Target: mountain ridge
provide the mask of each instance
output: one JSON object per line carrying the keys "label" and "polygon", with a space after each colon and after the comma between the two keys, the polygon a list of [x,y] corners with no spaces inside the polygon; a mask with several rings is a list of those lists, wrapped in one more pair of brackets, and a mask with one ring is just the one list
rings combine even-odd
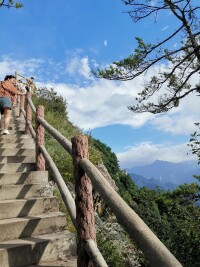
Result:
{"label": "mountain ridge", "polygon": [[[127,173],[131,176],[132,180],[140,187],[145,186],[152,189],[155,189],[156,185],[162,189],[169,190],[176,188],[179,184],[188,183],[197,182],[197,179],[194,178],[193,175],[200,175],[200,166],[194,161],[186,161],[177,163],[159,160],[157,160],[152,163],[147,165],[140,166],[136,166],[132,168],[126,169]],[[141,176],[139,180],[138,175]]]}

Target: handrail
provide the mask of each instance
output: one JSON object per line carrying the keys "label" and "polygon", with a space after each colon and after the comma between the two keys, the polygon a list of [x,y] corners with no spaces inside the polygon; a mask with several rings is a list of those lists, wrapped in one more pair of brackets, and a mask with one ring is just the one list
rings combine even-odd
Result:
{"label": "handrail", "polygon": [[29,104],[31,108],[34,113],[35,115],[36,113],[36,109],[32,101],[29,97],[26,97],[26,99]]}
{"label": "handrail", "polygon": [[[39,147],[39,148],[43,155],[47,163],[54,175],[54,179],[58,187],[61,194],[61,196],[69,214],[73,224],[76,229],[76,211],[75,202],[69,190],[60,173],[56,165],[46,149],[43,145]],[[104,267],[108,267],[108,266],[100,252],[95,242],[92,242],[92,240],[87,240],[85,246],[85,248],[95,264],[95,266]],[[36,134],[34,130],[30,121],[27,121],[30,131],[30,132],[35,141],[36,138]],[[26,118],[26,114],[24,108],[20,107],[21,111],[25,118]],[[45,125],[49,125],[44,119],[45,123]],[[32,102],[31,99],[29,99],[29,102]],[[32,103],[32,107],[34,107],[34,104]],[[56,128],[54,130],[57,132]],[[53,128],[51,125],[50,130],[51,128]],[[70,143],[68,140],[67,141]]]}
{"label": "handrail", "polygon": [[106,264],[105,260],[99,250],[96,243],[95,244],[94,240],[90,239],[88,240],[86,240],[85,248],[88,253],[88,254],[92,259],[96,265],[98,267],[98,266],[101,267],[108,267],[107,262]]}
{"label": "handrail", "polygon": [[[44,119],[40,117],[37,118],[37,119],[40,124],[54,137],[69,154],[72,155],[72,145],[70,141],[66,138],[57,130],[53,127]],[[30,105],[33,112],[36,113],[36,109],[32,101],[28,96],[26,99]]]}
{"label": "handrail", "polygon": [[44,119],[40,117],[37,118],[38,121],[48,132],[49,133],[54,137],[67,152],[71,155],[72,155],[72,146],[71,142],[58,131],[53,127]]}
{"label": "handrail", "polygon": [[[157,237],[143,221],[126,203],[119,195],[110,185],[96,167],[87,159],[81,159],[79,163],[90,179],[97,190],[114,213],[117,217],[126,230],[136,243],[150,262],[152,266],[173,267],[181,267],[181,264],[166,247]],[[43,118],[39,117],[37,119],[43,126],[67,151],[72,156],[72,146],[70,141],[66,138],[47,122]],[[57,167],[51,164],[52,160],[49,155],[44,146],[40,146],[40,150],[52,169]],[[34,112],[34,106],[31,99],[27,97],[27,100],[31,107]],[[69,212],[71,215],[72,221],[74,221],[74,214]],[[93,254],[92,260],[94,260],[94,249],[93,247],[92,256]],[[58,174],[56,169],[56,177],[61,176],[60,173]],[[57,185],[61,191],[62,190],[62,186]],[[88,244],[87,249],[92,249]],[[96,265],[99,266],[107,266],[105,265]],[[61,193],[62,197],[64,195]]]}
{"label": "handrail", "polygon": [[[66,207],[74,226],[76,225],[76,212],[75,203],[73,197],[72,197],[70,192],[59,171],[56,165],[49,154],[44,146],[40,146],[40,150],[42,153],[45,159],[52,171],[54,175],[54,178],[61,194],[61,195]],[[36,137],[36,134],[33,128],[31,123],[28,120],[28,125],[32,136],[34,139],[35,141]],[[25,117],[25,110],[22,108],[21,109],[22,113]],[[28,101],[32,102],[31,100]]]}
{"label": "handrail", "polygon": [[28,121],[27,123],[31,134],[34,140],[36,141],[36,134],[31,123],[31,122]]}
{"label": "handrail", "polygon": [[56,166],[56,165],[52,159],[44,146],[40,146],[40,150],[52,171],[54,175],[54,178],[61,194],[63,200],[71,218],[73,223],[76,229],[76,209],[74,200],[69,190],[60,173]]}
{"label": "handrail", "polygon": [[167,267],[171,266],[175,267],[182,266],[166,247],[157,237],[144,222],[129,206],[119,195],[112,187],[97,168],[87,159],[80,159],[79,163],[84,170],[90,178],[93,184],[104,200],[111,209],[127,232],[140,248],[152,264],[152,266],[158,266]]}

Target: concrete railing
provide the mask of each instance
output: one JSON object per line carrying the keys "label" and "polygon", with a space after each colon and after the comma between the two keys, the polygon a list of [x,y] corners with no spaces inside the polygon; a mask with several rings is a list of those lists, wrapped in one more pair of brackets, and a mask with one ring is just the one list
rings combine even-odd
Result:
{"label": "concrete railing", "polygon": [[[64,203],[76,230],[79,232],[79,228],[77,226],[77,218],[76,207],[75,202],[69,190],[56,165],[51,157],[47,151],[44,145],[37,144],[37,140],[40,139],[40,140],[44,138],[44,132],[42,137],[40,132],[35,131],[32,125],[30,115],[27,116],[27,114],[23,107],[20,104],[20,113],[25,117],[26,121],[26,127],[28,127],[28,131],[32,136],[36,143],[36,155],[36,164],[38,170],[42,170],[44,164],[43,162],[41,167],[37,162],[41,163],[41,159],[37,160],[40,155],[38,155],[38,152],[42,154],[46,162],[54,175],[54,179],[57,185]],[[26,110],[31,108],[31,109],[36,116],[36,121],[53,136],[70,155],[72,155],[72,143],[68,140],[47,122],[44,118],[37,116],[38,112],[36,111],[42,107],[40,106],[35,108],[33,103],[30,97],[30,94],[27,94],[26,101],[29,108],[26,107]],[[82,254],[86,254],[85,251],[87,251],[87,255],[86,260],[87,262],[88,256],[91,258],[92,262],[90,265],[91,266],[108,267],[108,266],[100,252],[95,241],[90,238],[83,238],[82,242],[84,246],[84,250],[78,250],[82,252],[78,259],[79,263],[78,266],[90,266],[88,264],[83,265],[83,258],[86,257]],[[37,137],[39,134],[40,138]],[[88,262],[89,264],[90,258]]]}
{"label": "concrete railing", "polygon": [[[37,131],[35,132],[30,121],[30,117],[25,111],[22,105],[20,107],[21,112],[26,118],[26,124],[29,129],[30,133],[36,141],[36,146],[38,146],[38,153],[42,153],[43,156],[54,175],[55,180],[72,221],[77,231],[78,237],[78,267],[83,266],[89,266],[91,258],[93,266],[107,266],[107,265],[96,245],[96,240],[94,225],[94,213],[92,216],[93,210],[93,203],[91,203],[92,196],[91,183],[96,189],[118,219],[119,222],[141,250],[149,261],[151,266],[158,267],[181,267],[181,264],[166,247],[149,228],[144,222],[127,204],[112,187],[96,167],[87,159],[88,151],[87,136],[82,136],[74,137],[71,142],[52,126],[41,116],[36,116],[36,120],[38,127],[41,126],[56,139],[63,148],[72,156],[74,165],[75,187],[75,193],[76,197],[75,202],[68,189],[60,173],[52,159],[43,145],[37,143]],[[37,115],[37,108],[35,108],[32,102],[30,95],[27,95],[26,100],[27,106]],[[85,206],[82,211],[80,207],[89,202],[91,207]],[[80,181],[85,184],[80,189],[79,185]],[[91,257],[83,263],[83,258],[87,258]],[[83,187],[85,188],[85,192],[81,191]],[[83,254],[87,251],[87,256]],[[88,217],[87,210],[89,210],[89,215]]]}

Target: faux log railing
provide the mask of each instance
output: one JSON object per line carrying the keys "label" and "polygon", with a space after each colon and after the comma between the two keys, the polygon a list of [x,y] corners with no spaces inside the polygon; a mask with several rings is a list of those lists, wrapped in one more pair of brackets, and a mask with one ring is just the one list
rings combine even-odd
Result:
{"label": "faux log railing", "polygon": [[[87,138],[84,136],[76,137],[72,139],[72,143],[54,128],[41,116],[36,116],[37,125],[45,128],[73,158],[74,165],[75,183],[76,205],[61,175],[52,159],[42,143],[38,147],[38,152],[41,153],[54,174],[55,181],[58,187],[69,214],[77,231],[78,239],[78,247],[81,251],[78,251],[78,267],[87,266],[98,266],[103,267],[107,265],[100,252],[99,251],[95,241],[93,214],[89,214],[89,227],[83,231],[79,230],[84,226],[80,224],[84,221],[76,220],[80,217],[78,204],[83,203],[87,203],[89,199],[81,199],[80,187],[78,185],[78,181],[83,182],[91,188],[90,179],[93,185],[110,208],[126,231],[141,250],[149,261],[151,266],[156,267],[182,267],[181,263],[177,260],[165,246],[149,228],[143,221],[127,204],[111,186],[97,168],[91,163],[87,157]],[[32,102],[30,94],[27,94],[26,101],[26,113],[21,104],[20,111],[26,118],[26,124],[33,138],[36,139],[36,134],[32,126],[29,109],[31,109],[34,113],[38,113]],[[85,194],[91,198],[91,194]],[[90,198],[89,203],[93,205]],[[86,150],[81,150],[83,146]],[[85,249],[87,253],[83,254]],[[89,255],[91,262],[87,257]],[[87,233],[84,237],[83,233]],[[92,238],[88,238],[91,234]]]}
{"label": "faux log railing", "polygon": [[[22,105],[20,105],[20,116],[24,116],[26,120],[26,131],[28,126],[28,133],[30,133],[35,141],[37,140],[37,127],[43,126],[61,145],[61,146],[66,149],[71,156],[72,154],[72,145],[70,141],[69,141],[61,134],[46,121],[42,117],[36,116],[36,120],[39,124],[36,125],[36,133],[33,128],[31,120],[32,120],[30,114],[31,114],[30,109],[32,110],[35,115],[39,114],[38,109],[41,109],[41,106],[36,108],[31,100],[31,94],[27,92],[26,102],[27,100],[26,113]],[[78,233],[79,233],[81,227],[77,227],[77,217],[75,203],[73,198],[60,173],[57,167],[49,154],[46,149],[44,145],[39,145],[39,150],[43,155],[45,160],[52,172],[54,176],[55,181],[61,194],[63,200],[71,219]],[[108,267],[108,266],[101,254],[94,239],[87,238],[81,237],[79,240],[78,245],[83,243],[84,248],[87,252],[87,253],[82,249],[78,250],[78,267],[83,266],[85,267],[90,266]],[[38,170],[43,169],[43,163],[42,166],[38,165]],[[23,96],[21,96],[21,100],[20,102],[24,103]],[[36,164],[38,159],[36,154]],[[93,260],[90,263],[90,257]],[[85,261],[83,260],[85,257]],[[92,197],[92,190],[91,195]]]}

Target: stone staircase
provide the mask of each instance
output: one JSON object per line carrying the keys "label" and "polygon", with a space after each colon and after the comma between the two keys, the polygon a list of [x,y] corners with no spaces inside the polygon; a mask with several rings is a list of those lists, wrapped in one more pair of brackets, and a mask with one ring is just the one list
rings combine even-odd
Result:
{"label": "stone staircase", "polygon": [[51,188],[48,182],[48,171],[35,171],[35,145],[33,139],[29,136],[24,134],[25,124],[24,120],[18,117],[18,110],[16,106],[13,110],[13,115],[10,129],[11,135],[2,135],[2,125],[0,135],[0,267],[17,267],[50,266],[59,267],[61,266],[76,267],[76,244],[75,235],[66,230],[66,217],[64,213],[59,212],[58,200],[53,196]]}

